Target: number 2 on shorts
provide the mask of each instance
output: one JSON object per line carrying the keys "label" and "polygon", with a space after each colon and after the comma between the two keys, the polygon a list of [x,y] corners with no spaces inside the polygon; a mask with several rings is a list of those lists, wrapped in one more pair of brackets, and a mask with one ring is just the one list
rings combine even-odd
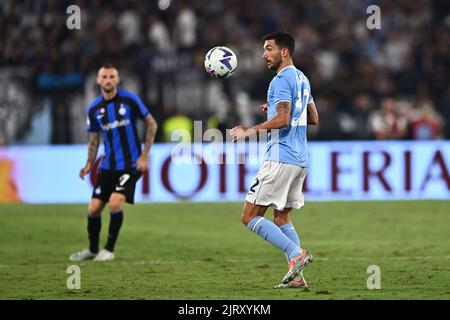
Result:
{"label": "number 2 on shorts", "polygon": [[129,174],[122,174],[124,175],[120,176],[119,180],[119,184],[120,186],[124,186],[127,181],[129,180],[130,176]]}
{"label": "number 2 on shorts", "polygon": [[255,192],[256,192],[254,188],[259,184],[259,180],[257,177],[256,180],[254,184],[250,187],[250,191],[254,193]]}

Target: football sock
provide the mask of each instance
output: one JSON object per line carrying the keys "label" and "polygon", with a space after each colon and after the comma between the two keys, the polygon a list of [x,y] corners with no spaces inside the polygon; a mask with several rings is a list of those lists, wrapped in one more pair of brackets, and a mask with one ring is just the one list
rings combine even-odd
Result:
{"label": "football sock", "polygon": [[100,215],[96,216],[92,216],[88,215],[88,221],[87,228],[89,239],[89,250],[93,253],[98,253],[99,249],[99,236],[101,228],[101,217]]}
{"label": "football sock", "polygon": [[105,245],[105,249],[113,253],[115,245],[122,224],[123,218],[123,211],[119,211],[117,212],[111,212],[110,217],[110,221],[107,244]]}
{"label": "football sock", "polygon": [[[301,243],[298,234],[295,229],[294,225],[292,223],[288,223],[279,227],[284,234],[293,242],[299,247],[301,248]],[[286,256],[289,264],[290,260],[288,256]],[[301,275],[303,275],[303,269],[300,274]]]}
{"label": "football sock", "polygon": [[290,260],[294,258],[299,256],[300,248],[285,235],[277,225],[261,216],[257,216],[250,221],[247,226],[248,229],[256,233],[264,239],[280,249],[288,256]]}
{"label": "football sock", "polygon": [[293,242],[298,246],[301,247],[301,245],[299,237],[297,233],[293,224],[291,223],[290,223],[280,226],[281,231]]}
{"label": "football sock", "polygon": [[[299,247],[301,248],[301,245],[299,237],[297,233],[293,224],[292,223],[288,223],[279,227],[284,234],[293,242]],[[289,258],[287,257],[288,258],[288,262],[289,262]]]}

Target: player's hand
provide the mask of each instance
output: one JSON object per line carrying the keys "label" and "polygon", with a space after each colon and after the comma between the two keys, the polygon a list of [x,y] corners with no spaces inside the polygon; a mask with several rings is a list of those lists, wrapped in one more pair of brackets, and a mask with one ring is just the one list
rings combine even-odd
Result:
{"label": "player's hand", "polygon": [[149,167],[149,163],[148,158],[147,156],[140,156],[136,162],[136,164],[137,170],[138,170],[143,173],[143,172],[147,171]]}
{"label": "player's hand", "polygon": [[260,109],[263,113],[267,113],[268,107],[268,103],[264,103],[266,104],[260,105]]}
{"label": "player's hand", "polygon": [[230,134],[233,142],[245,139],[245,137],[248,135],[246,134],[248,129],[242,126],[236,126],[230,130]]}
{"label": "player's hand", "polygon": [[81,169],[79,173],[79,177],[83,180],[86,175],[90,173],[91,169],[91,166],[88,162],[85,167]]}

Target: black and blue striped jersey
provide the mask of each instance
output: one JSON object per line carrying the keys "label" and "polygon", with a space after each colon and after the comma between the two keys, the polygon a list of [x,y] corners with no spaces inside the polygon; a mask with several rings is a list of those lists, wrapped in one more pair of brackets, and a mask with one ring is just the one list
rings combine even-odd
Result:
{"label": "black and blue striped jersey", "polygon": [[116,96],[110,100],[105,100],[102,95],[93,101],[89,107],[87,113],[87,132],[98,132],[101,130],[103,133],[105,149],[105,158],[100,167],[107,170],[114,170],[118,171],[132,169],[136,167],[135,163],[141,153],[141,143],[137,131],[137,118],[144,119],[149,113],[148,109],[136,95],[124,90],[118,90]]}

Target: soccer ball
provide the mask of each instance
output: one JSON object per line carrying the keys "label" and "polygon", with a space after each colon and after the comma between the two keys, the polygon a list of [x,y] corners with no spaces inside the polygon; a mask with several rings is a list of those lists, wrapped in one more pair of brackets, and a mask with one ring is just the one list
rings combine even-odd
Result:
{"label": "soccer ball", "polygon": [[226,47],[222,46],[217,46],[207,52],[204,62],[205,68],[209,75],[218,78],[227,78],[231,76],[235,71],[237,67],[237,60],[236,56],[232,50]]}

